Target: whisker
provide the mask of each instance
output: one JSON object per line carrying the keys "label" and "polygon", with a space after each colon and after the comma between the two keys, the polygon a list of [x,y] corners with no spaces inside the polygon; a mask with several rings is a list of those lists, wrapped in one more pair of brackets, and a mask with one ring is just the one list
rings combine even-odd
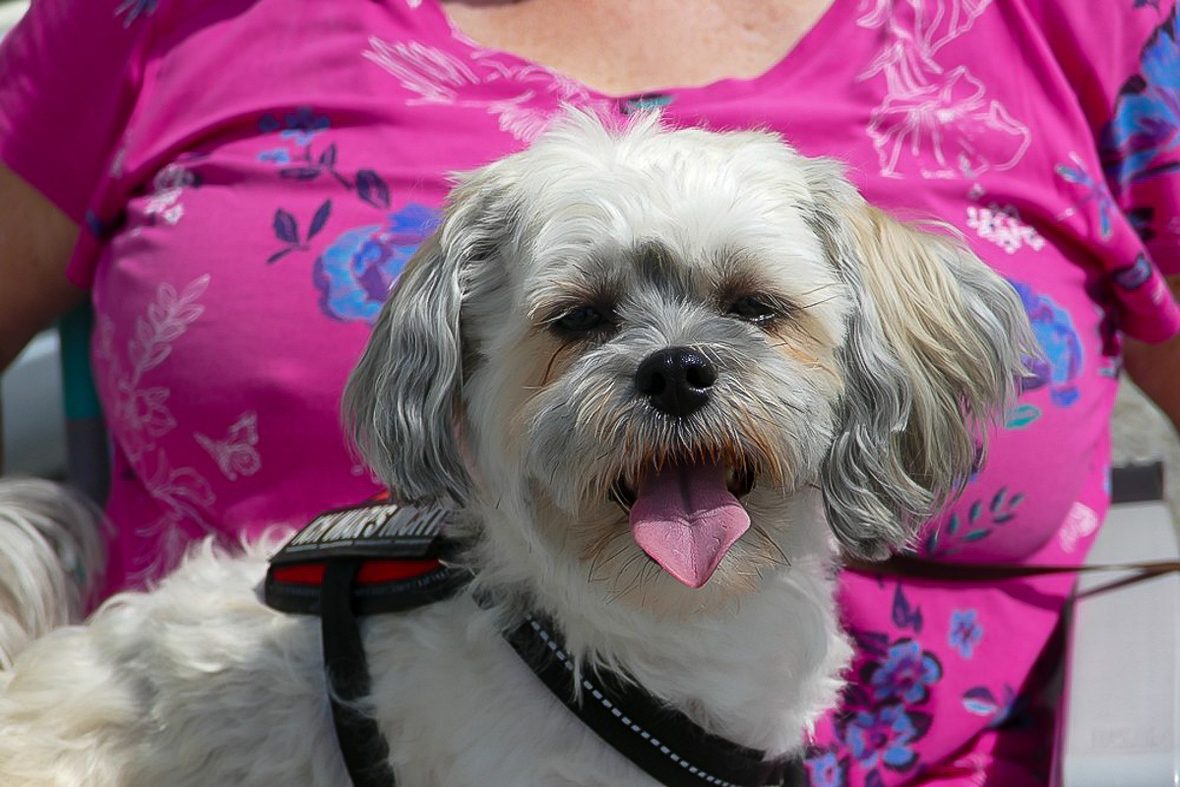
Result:
{"label": "whisker", "polygon": [[806,304],[800,304],[797,308],[804,310],[812,308],[834,300],[840,296],[836,295],[831,295],[833,296]]}
{"label": "whisker", "polygon": [[841,286],[835,283],[827,283],[803,292],[799,294],[803,296],[807,296],[820,291],[832,288],[832,287]]}
{"label": "whisker", "polygon": [[773,561],[778,565],[788,567],[792,565],[791,560],[781,547],[769,534],[761,525],[753,525],[751,529],[759,535],[778,555],[780,559]]}

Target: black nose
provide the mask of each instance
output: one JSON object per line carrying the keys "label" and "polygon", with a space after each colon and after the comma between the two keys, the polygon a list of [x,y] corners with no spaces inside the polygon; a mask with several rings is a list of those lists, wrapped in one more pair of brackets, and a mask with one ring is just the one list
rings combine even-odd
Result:
{"label": "black nose", "polygon": [[717,377],[715,367],[703,354],[694,349],[686,347],[670,347],[652,354],[640,363],[635,375],[636,388],[640,394],[647,396],[653,406],[666,413],[678,417],[686,417],[696,412],[708,402],[711,388]]}

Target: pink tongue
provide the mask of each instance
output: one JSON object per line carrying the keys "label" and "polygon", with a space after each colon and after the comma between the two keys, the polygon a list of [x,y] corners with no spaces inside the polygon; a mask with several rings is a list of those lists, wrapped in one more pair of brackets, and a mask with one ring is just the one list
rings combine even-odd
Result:
{"label": "pink tongue", "polygon": [[725,467],[719,464],[695,464],[664,467],[660,472],[646,476],[641,482],[630,515],[633,536],[641,548],[678,580],[697,589],[707,582],[733,543],[748,529],[750,522],[747,512],[725,486]]}

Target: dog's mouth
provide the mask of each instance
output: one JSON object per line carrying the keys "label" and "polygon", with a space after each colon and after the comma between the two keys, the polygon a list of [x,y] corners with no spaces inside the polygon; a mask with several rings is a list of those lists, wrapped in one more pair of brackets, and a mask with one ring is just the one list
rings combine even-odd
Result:
{"label": "dog's mouth", "polygon": [[[748,465],[725,465],[725,483],[727,491],[739,500],[749,494],[753,487],[755,480],[755,471]],[[619,476],[610,487],[608,494],[611,500],[621,507],[629,514],[636,500],[635,486],[637,482],[629,481],[625,476]]]}
{"label": "dog's mouth", "polygon": [[628,512],[633,535],[638,545],[656,562],[682,583],[698,589],[708,581],[732,546],[749,527],[751,519],[739,500],[752,490],[756,475],[749,463],[729,463],[713,459],[682,457],[637,472],[635,481],[620,476],[610,487],[610,497]]}

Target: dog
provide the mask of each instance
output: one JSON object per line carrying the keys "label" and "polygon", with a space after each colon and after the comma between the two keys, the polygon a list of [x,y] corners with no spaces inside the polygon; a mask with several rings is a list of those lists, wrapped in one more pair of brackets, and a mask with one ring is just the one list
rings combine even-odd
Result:
{"label": "dog", "polygon": [[7,479],[0,483],[0,682],[12,665],[16,655],[37,637],[62,626],[79,621],[85,609],[89,608],[102,581],[105,553],[101,532],[102,518],[93,503],[81,493],[58,485],[32,479]]}
{"label": "dog", "polygon": [[[978,465],[992,420],[1009,404],[1034,341],[1018,298],[1007,283],[948,235],[901,223],[867,204],[832,161],[805,158],[772,133],[670,129],[652,115],[617,126],[571,111],[527,149],[461,177],[438,227],[403,271],[344,393],[347,428],[371,468],[401,505],[447,509],[446,535],[463,547],[451,560],[471,573],[470,583],[448,599],[409,612],[370,617],[361,624],[372,689],[354,707],[374,720],[388,748],[387,763],[403,787],[653,785],[661,782],[603,741],[543,685],[502,636],[526,616],[551,621],[578,695],[581,677],[606,671],[712,735],[776,761],[798,755],[815,720],[836,702],[851,649],[838,624],[832,591],[839,555],[884,558],[951,499]],[[350,784],[332,723],[316,618],[278,612],[261,601],[271,541],[232,555],[205,543],[152,592],[116,595],[83,625],[61,628],[27,647],[5,677],[0,707],[0,782],[8,787],[180,787]]]}

